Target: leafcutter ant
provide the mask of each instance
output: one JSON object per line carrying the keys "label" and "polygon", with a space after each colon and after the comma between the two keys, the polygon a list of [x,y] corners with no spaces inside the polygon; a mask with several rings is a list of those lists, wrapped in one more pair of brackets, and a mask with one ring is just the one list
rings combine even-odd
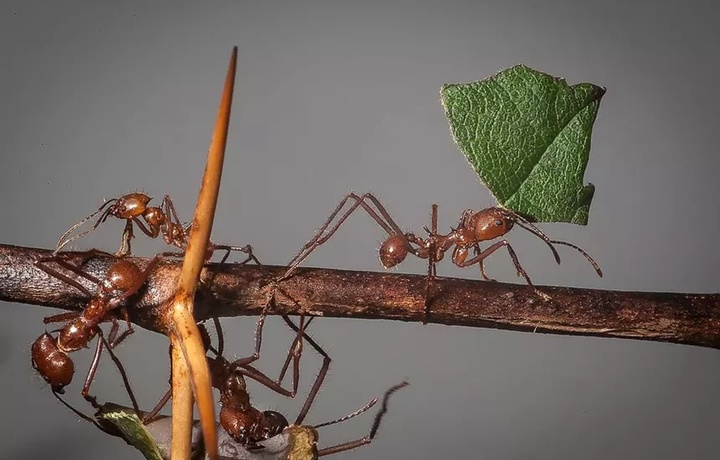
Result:
{"label": "leafcutter ant", "polygon": [[[253,367],[245,364],[240,360],[230,362],[222,354],[221,339],[217,349],[210,344],[206,329],[201,329],[207,349],[216,356],[207,358],[212,379],[212,384],[220,393],[220,401],[221,409],[219,417],[220,424],[235,442],[250,451],[263,449],[262,442],[289,430],[291,436],[308,441],[302,458],[316,458],[356,448],[370,443],[377,433],[382,417],[386,413],[389,396],[400,388],[408,385],[407,381],[394,386],[385,393],[381,409],[376,416],[370,432],[366,437],[327,448],[317,449],[316,444],[318,437],[316,429],[322,427],[342,422],[364,413],[377,403],[377,398],[355,412],[338,419],[313,426],[302,425],[326,376],[330,362],[330,356],[304,331],[313,318],[305,322],[305,317],[301,316],[299,326],[286,317],[287,324],[298,334],[288,355],[288,361],[292,355],[294,371],[294,386],[297,385],[299,359],[302,352],[302,341],[305,341],[324,357],[323,364],[299,413],[292,426],[283,414],[275,411],[261,411],[252,405],[246,386],[246,377],[257,381],[282,394],[277,388],[277,384]],[[144,417],[150,420],[157,415],[159,408],[157,407]],[[279,379],[281,380],[287,365],[287,360]],[[218,329],[218,337],[222,337],[222,332]],[[168,394],[161,403],[167,402]]]}
{"label": "leafcutter ant", "polygon": [[[292,398],[296,397],[300,375],[300,361],[303,349],[303,339],[309,343],[324,359],[310,394],[302,411],[307,412],[331,364],[331,358],[320,346],[305,333],[305,329],[312,321],[312,316],[306,321],[304,316],[301,316],[299,329],[288,316],[281,316],[297,334],[288,352],[287,359],[277,380],[274,380],[250,364],[259,358],[252,356],[238,359],[231,362],[224,358],[224,342],[222,328],[218,319],[213,318],[218,338],[218,348],[213,346],[206,328],[202,325],[199,327],[206,350],[213,353],[214,357],[208,355],[207,359],[212,379],[212,385],[221,393],[221,424],[232,437],[242,444],[252,444],[265,438],[265,434],[272,432],[270,428],[272,415],[268,415],[268,420],[249,405],[249,397],[245,389],[245,377],[255,380],[276,393]],[[171,397],[171,390],[168,391],[155,407],[146,414],[144,421],[150,420],[157,415]],[[281,385],[291,360],[293,365],[292,380],[292,387],[289,391]]]}
{"label": "leafcutter ant", "polygon": [[[479,243],[496,239],[504,236],[516,225],[536,235],[546,243],[552,252],[556,262],[560,264],[560,257],[554,245],[563,245],[573,248],[585,257],[595,270],[598,276],[602,277],[602,271],[592,257],[579,247],[568,242],[551,239],[529,220],[507,209],[499,207],[491,207],[479,211],[465,210],[461,215],[458,225],[446,234],[440,234],[437,229],[437,205],[432,205],[432,221],[430,230],[426,226],[427,238],[418,237],[413,233],[403,232],[377,198],[369,192],[360,196],[351,192],[343,198],[314,236],[296,255],[291,261],[286,272],[277,281],[287,279],[314,250],[331,238],[348,217],[358,208],[364,209],[385,231],[388,236],[379,248],[379,258],[382,265],[386,268],[394,267],[404,261],[408,254],[428,260],[428,280],[425,299],[425,319],[429,312],[431,282],[436,273],[436,263],[443,259],[446,252],[453,248],[451,262],[460,267],[479,266],[481,275],[485,280],[489,280],[485,272],[483,262],[490,255],[502,247],[506,247],[519,276],[523,276],[530,287],[543,299],[550,298],[535,287],[527,273],[522,267],[514,250],[507,240],[503,239],[492,244],[484,250],[480,249]],[[468,259],[470,249],[474,250],[474,255]],[[353,203],[341,214],[348,202]]]}
{"label": "leafcutter ant", "polygon": [[[57,244],[53,255],[57,255],[60,250],[71,242],[91,233],[111,216],[126,221],[122,237],[121,247],[115,255],[119,257],[123,257],[131,254],[131,241],[134,237],[134,224],[138,227],[144,234],[153,239],[161,235],[165,243],[184,251],[187,245],[191,225],[182,225],[170,196],[165,195],[159,207],[148,206],[152,198],[145,193],[135,192],[105,201],[96,211],[72,226],[62,235]],[[245,262],[253,260],[259,263],[253,254],[251,245],[240,246],[219,245],[211,242],[208,249],[207,260],[211,258],[215,251],[226,251],[221,263],[225,262],[232,251],[244,252],[247,256]],[[100,215],[91,228],[82,232],[72,235],[74,231],[99,214]],[[174,253],[165,253],[164,255],[173,256],[182,255]]]}
{"label": "leafcutter ant", "polygon": [[[145,283],[149,275],[160,260],[158,255],[142,270],[134,263],[127,259],[118,259],[110,266],[104,279],[101,280],[85,272],[80,267],[67,262],[61,255],[48,259],[40,260],[35,264],[49,274],[75,287],[91,298],[81,312],[72,312],[49,316],[44,319],[45,324],[65,322],[63,326],[54,332],[58,332],[56,338],[46,331],[33,343],[31,353],[33,367],[51,387],[55,395],[64,393],[64,387],[71,383],[74,372],[74,363],[68,354],[88,347],[89,343],[95,336],[99,336],[92,362],[85,379],[81,393],[84,398],[89,399],[89,390],[98,367],[103,347],[107,348],[108,352],[118,369],[135,408],[137,403],[131,390],[124,369],[112,350],[116,346],[130,334],[134,332],[126,310],[122,306],[126,300],[135,294]],[[52,260],[60,266],[97,285],[97,291],[93,294],[76,280],[46,265]],[[119,325],[115,312],[119,309],[127,324],[127,330],[118,335]],[[111,321],[111,329],[107,340],[100,326],[101,322]],[[82,259],[101,252],[92,249],[81,255]]]}

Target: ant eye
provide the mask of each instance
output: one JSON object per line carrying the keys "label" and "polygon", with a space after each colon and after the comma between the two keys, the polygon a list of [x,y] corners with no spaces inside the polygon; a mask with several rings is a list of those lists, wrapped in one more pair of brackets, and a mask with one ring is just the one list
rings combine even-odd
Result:
{"label": "ant eye", "polygon": [[495,225],[498,226],[502,226],[504,225],[504,221],[499,219],[497,221],[496,219]]}

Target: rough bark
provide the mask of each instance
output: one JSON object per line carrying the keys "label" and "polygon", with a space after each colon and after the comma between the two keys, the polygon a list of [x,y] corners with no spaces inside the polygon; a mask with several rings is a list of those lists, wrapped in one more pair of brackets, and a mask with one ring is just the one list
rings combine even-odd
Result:
{"label": "rough bark", "polygon": [[[551,296],[551,300],[543,301],[528,286],[439,277],[433,285],[432,312],[427,322],[468,327],[482,327],[562,334],[638,339],[679,343],[720,349],[720,294],[704,294],[629,292],[542,286],[541,290]],[[308,268],[303,268],[277,286],[282,290],[269,314],[294,314],[305,313],[322,316],[411,321],[423,321],[425,276]],[[258,315],[266,303],[273,281],[284,271],[283,267],[228,264],[224,265],[210,264],[203,271],[196,299],[195,317],[200,321],[214,316],[223,317]],[[88,299],[83,293],[37,268],[33,262],[51,254],[43,249],[0,245],[0,300],[72,310],[80,310]],[[154,271],[146,288],[133,298],[128,307],[132,321],[141,327],[158,332],[165,330],[159,321],[163,316],[162,307],[170,297],[181,267],[181,260],[165,259]],[[82,267],[87,272],[101,279],[112,261],[112,257],[98,256],[88,260]],[[133,259],[142,267],[149,259]],[[90,282],[82,282],[93,292],[95,288]]]}

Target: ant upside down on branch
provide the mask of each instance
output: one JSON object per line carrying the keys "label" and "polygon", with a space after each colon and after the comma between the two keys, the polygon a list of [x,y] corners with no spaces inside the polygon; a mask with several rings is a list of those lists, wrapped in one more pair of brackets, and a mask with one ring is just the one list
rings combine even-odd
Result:
{"label": "ant upside down on branch", "polygon": [[[238,360],[230,362],[223,355],[223,331],[218,327],[218,348],[210,344],[210,337],[205,328],[201,329],[206,347],[214,356],[207,356],[213,387],[220,392],[220,406],[219,423],[237,446],[250,452],[264,450],[263,442],[286,432],[293,437],[311,441],[302,445],[301,458],[317,458],[357,448],[373,442],[383,417],[387,413],[390,394],[408,385],[406,381],[393,386],[385,392],[380,409],[376,415],[369,433],[364,437],[332,446],[318,449],[317,444],[318,436],[317,429],[349,420],[366,412],[378,403],[377,397],[356,411],[337,419],[315,425],[302,425],[323,382],[329,366],[330,358],[315,341],[306,334],[305,328],[311,321],[301,317],[299,326],[288,320],[289,325],[297,333],[279,380],[283,377],[289,359],[295,359],[293,366],[299,366],[299,357],[302,352],[302,340],[306,341],[324,357],[323,365],[315,380],[302,408],[291,425],[282,413],[270,410],[260,411],[251,404],[245,381],[246,376],[274,390],[272,381],[258,370]],[[107,409],[99,404],[94,396],[87,394],[85,398],[97,412],[95,417],[88,416],[56,395],[59,400],[77,415],[110,435],[123,437],[117,428],[96,418]],[[147,413],[133,409],[146,425],[151,424],[162,418],[157,415],[169,399],[169,392],[152,411]],[[125,388],[132,394],[128,383]],[[214,319],[217,328],[219,323]]]}
{"label": "ant upside down on branch", "polygon": [[[47,273],[71,285],[91,298],[81,312],[71,312],[50,316],[44,319],[45,324],[65,322],[64,326],[54,331],[58,333],[56,338],[47,332],[40,335],[31,347],[32,363],[33,367],[50,386],[54,395],[62,400],[58,395],[64,393],[64,387],[71,383],[74,372],[74,364],[69,354],[87,347],[95,336],[99,337],[92,362],[85,379],[81,393],[86,399],[90,398],[89,391],[99,364],[103,348],[107,348],[108,352],[120,373],[133,405],[137,409],[137,402],[130,388],[126,374],[121,363],[112,350],[134,331],[124,303],[141,289],[150,274],[162,257],[157,256],[142,270],[134,263],[126,259],[118,259],[109,268],[104,279],[100,280],[84,272],[80,267],[84,260],[98,254],[108,254],[95,250],[84,252],[79,265],[74,265],[61,256],[38,260],[36,265]],[[78,281],[50,266],[49,262],[54,262],[68,271],[97,285],[97,291],[93,294]],[[111,322],[111,329],[107,340],[99,324],[107,321]],[[119,328],[117,313],[126,321],[127,329],[118,336]]]}

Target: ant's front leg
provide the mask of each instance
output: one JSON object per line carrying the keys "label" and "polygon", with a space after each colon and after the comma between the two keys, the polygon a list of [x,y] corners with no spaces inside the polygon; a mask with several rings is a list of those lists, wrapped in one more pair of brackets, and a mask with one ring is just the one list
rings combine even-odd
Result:
{"label": "ant's front leg", "polygon": [[534,290],[536,294],[544,300],[549,300],[550,296],[537,289],[526,272],[521,266],[514,250],[508,241],[504,239],[495,243],[469,260],[465,260],[467,256],[468,248],[465,246],[457,245],[453,255],[453,262],[458,266],[462,268],[480,263],[491,254],[502,247],[506,247],[508,251],[519,276],[523,276],[530,287]]}
{"label": "ant's front leg", "polygon": [[167,223],[167,230],[164,235],[165,241],[169,244],[173,245],[179,248],[184,249],[187,245],[189,230],[184,228],[177,213],[173,202],[169,195],[165,195],[161,203],[160,208],[164,210]]}
{"label": "ant's front leg", "polygon": [[[481,259],[478,263],[481,276],[484,281],[493,282],[497,282],[497,280],[490,278],[489,277],[486,272],[483,259],[482,261]],[[480,254],[481,253],[481,249],[478,243],[473,244],[474,256],[476,256]]]}
{"label": "ant's front leg", "polygon": [[[34,265],[49,275],[62,281],[69,285],[74,287],[88,297],[92,297],[93,293],[78,281],[50,266],[49,263],[55,263],[64,269],[72,273],[89,281],[97,286],[100,286],[100,280],[96,277],[85,272],[81,267],[90,259],[97,256],[114,258],[115,255],[96,249],[92,249],[79,253],[60,253],[47,257],[41,258],[35,261]],[[79,259],[77,264],[69,263],[70,258],[74,260]]]}
{"label": "ant's front leg", "polygon": [[125,228],[122,235],[122,241],[120,249],[115,253],[115,257],[125,257],[131,254],[131,241],[134,237],[133,224],[133,219],[127,219],[126,222]]}

